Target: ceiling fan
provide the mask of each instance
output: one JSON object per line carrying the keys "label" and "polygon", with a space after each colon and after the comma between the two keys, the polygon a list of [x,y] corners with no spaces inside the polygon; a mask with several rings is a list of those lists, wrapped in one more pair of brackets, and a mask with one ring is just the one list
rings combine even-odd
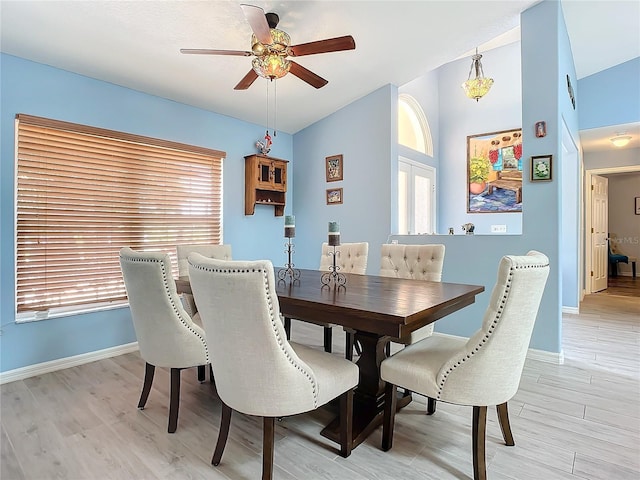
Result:
{"label": "ceiling fan", "polygon": [[250,87],[259,76],[273,80],[290,73],[318,89],[326,85],[328,81],[288,58],[355,49],[355,41],[350,35],[290,46],[290,36],[285,32],[276,28],[279,21],[278,15],[274,13],[265,13],[262,8],[242,3],[241,7],[247,21],[252,28],[251,51],[203,49],[180,49],[181,54],[190,54],[245,56],[254,56],[251,69],[233,89],[238,90],[244,90]]}

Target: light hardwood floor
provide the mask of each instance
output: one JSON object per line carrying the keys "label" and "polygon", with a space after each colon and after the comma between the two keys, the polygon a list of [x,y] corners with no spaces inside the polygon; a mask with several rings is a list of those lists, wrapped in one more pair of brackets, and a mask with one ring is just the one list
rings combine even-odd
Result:
{"label": "light hardwood floor", "polygon": [[[210,383],[198,384],[195,370],[184,371],[178,429],[175,434],[167,434],[169,373],[159,368],[146,409],[136,410],[145,365],[137,354],[129,354],[2,385],[1,390],[1,480],[78,479],[259,479],[261,468],[261,421],[234,413],[226,450],[219,468],[209,465],[218,431],[220,404],[213,398]],[[487,434],[488,477],[492,480],[587,479],[617,480],[640,479],[640,295],[621,297],[597,293],[586,298],[578,315],[564,315],[563,323],[564,365],[555,365],[532,360],[526,362],[519,391],[509,405],[516,447],[506,447],[502,439],[494,408],[489,411]],[[424,399],[420,397],[397,415],[393,450],[385,453],[380,450],[381,428],[345,460],[337,454],[336,446],[319,435],[320,428],[333,416],[328,410],[283,419],[276,427],[275,479],[362,479],[472,479],[471,442],[471,408],[439,404],[435,415],[426,417]],[[300,323],[293,328],[294,340],[322,346],[322,328]],[[342,336],[334,329],[335,353],[341,353]]]}

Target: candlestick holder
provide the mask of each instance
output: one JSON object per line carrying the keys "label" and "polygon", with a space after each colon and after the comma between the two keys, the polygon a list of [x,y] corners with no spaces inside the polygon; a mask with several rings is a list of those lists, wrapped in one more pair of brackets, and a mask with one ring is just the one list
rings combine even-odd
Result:
{"label": "candlestick holder", "polygon": [[347,280],[345,275],[339,272],[340,268],[336,263],[336,257],[340,255],[340,251],[336,250],[336,246],[334,244],[333,248],[333,252],[329,251],[328,254],[332,256],[332,263],[329,267],[329,272],[323,273],[321,277],[321,281],[324,289],[325,286],[330,287],[337,289],[341,287],[346,289],[346,284]]}
{"label": "candlestick holder", "polygon": [[292,256],[294,252],[294,245],[291,240],[291,236],[286,239],[289,240],[285,244],[286,249],[285,252],[288,256],[288,260],[285,264],[283,269],[279,269],[277,274],[278,278],[278,281],[280,281],[292,283],[299,282],[300,274],[301,276],[300,270],[294,268],[294,264],[292,260]]}

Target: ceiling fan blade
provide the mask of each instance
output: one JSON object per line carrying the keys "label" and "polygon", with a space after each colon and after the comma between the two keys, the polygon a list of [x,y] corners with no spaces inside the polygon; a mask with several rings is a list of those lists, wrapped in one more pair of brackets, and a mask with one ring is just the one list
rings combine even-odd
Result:
{"label": "ceiling fan blade", "polygon": [[299,56],[340,51],[355,49],[355,41],[351,35],[328,39],[306,43],[293,46],[290,47],[291,56]]}
{"label": "ceiling fan blade", "polygon": [[254,82],[258,77],[258,75],[252,68],[233,89],[236,90],[245,90],[249,88]]}
{"label": "ceiling fan blade", "polygon": [[187,54],[219,55],[240,56],[250,56],[253,54],[249,51],[229,50],[202,49],[180,49],[180,53]]}
{"label": "ceiling fan blade", "polygon": [[312,72],[299,64],[291,60],[290,73],[296,76],[317,89],[321,88],[326,85],[328,81]]}
{"label": "ceiling fan blade", "polygon": [[271,36],[269,25],[265,16],[265,13],[263,9],[259,7],[245,4],[240,4],[247,21],[251,27],[253,32],[260,43],[264,45],[269,45],[273,44],[273,40]]}

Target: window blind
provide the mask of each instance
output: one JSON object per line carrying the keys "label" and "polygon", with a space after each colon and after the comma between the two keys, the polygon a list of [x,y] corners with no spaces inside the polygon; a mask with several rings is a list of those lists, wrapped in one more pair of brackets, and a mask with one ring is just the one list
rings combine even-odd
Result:
{"label": "window blind", "polygon": [[119,263],[119,249],[125,246],[142,251],[159,251],[169,253],[177,276],[176,244],[222,244],[222,162],[225,152],[119,132],[20,114],[17,118],[17,265],[16,292],[18,312],[39,311],[102,302],[123,301],[126,295]]}

